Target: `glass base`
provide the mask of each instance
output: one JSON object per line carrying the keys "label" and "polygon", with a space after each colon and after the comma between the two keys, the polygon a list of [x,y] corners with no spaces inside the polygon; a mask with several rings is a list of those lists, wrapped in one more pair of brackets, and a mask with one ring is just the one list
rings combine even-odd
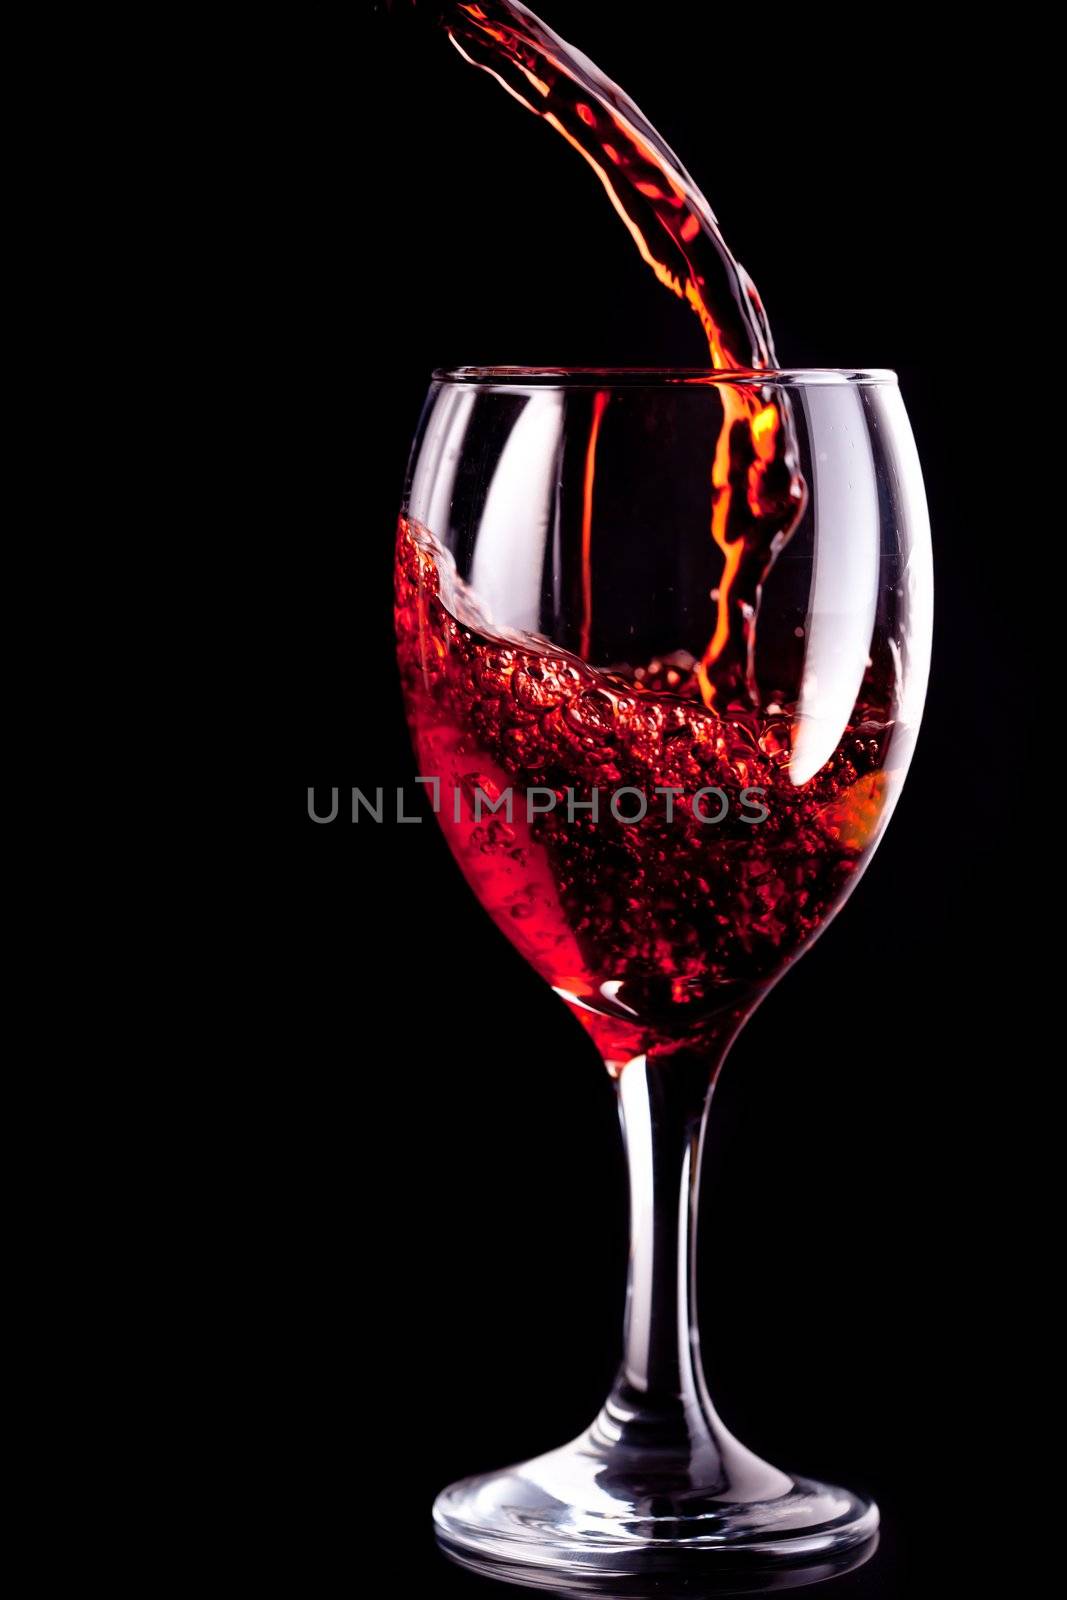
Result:
{"label": "glass base", "polygon": [[819,1563],[870,1544],[879,1526],[877,1505],[849,1491],[783,1473],[765,1464],[733,1440],[729,1472],[720,1454],[702,1463],[699,1454],[608,1449],[597,1424],[574,1443],[503,1471],[464,1479],[443,1490],[433,1506],[437,1535],[447,1554],[485,1573],[530,1584],[562,1574],[615,1577]]}

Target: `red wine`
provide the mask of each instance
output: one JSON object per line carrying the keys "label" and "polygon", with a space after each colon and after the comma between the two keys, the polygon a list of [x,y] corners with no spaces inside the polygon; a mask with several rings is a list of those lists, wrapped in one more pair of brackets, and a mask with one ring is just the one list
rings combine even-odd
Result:
{"label": "red wine", "polygon": [[[658,660],[629,671],[602,672],[535,639],[493,637],[447,554],[426,531],[401,518],[398,532],[396,614],[400,667],[420,774],[439,780],[439,822],[477,897],[529,961],[575,1008],[609,1061],[621,1061],[657,1043],[690,1038],[732,1008],[743,1010],[841,905],[860,862],[879,834],[894,783],[884,765],[892,730],[884,709],[885,695],[872,680],[826,766],[798,787],[789,776],[793,706],[718,715],[703,705],[692,659]],[[498,805],[509,788],[514,796],[510,821],[503,808],[474,817],[476,796]],[[527,790],[553,807],[527,818]],[[598,816],[587,809],[598,792]]]}
{"label": "red wine", "polygon": [[[722,557],[704,651],[599,671],[589,663],[597,450],[613,420],[608,390],[594,396],[584,467],[582,531],[583,576],[578,656],[493,626],[432,533],[402,518],[398,541],[396,617],[401,671],[421,775],[439,780],[439,821],[475,893],[533,966],[573,1004],[610,1064],[648,1048],[693,1038],[746,1008],[839,907],[883,824],[894,787],[886,762],[892,732],[882,665],[871,669],[853,716],[826,765],[798,785],[789,771],[795,703],[761,698],[753,667],[761,586],[803,512],[805,497],[787,392],[748,381],[717,384],[723,417],[708,445],[708,526]],[[752,377],[776,365],[770,330],[757,290],[727,247],[708,203],[667,145],[623,92],[515,0],[445,0],[433,9],[455,47],[562,137],[589,165],[652,274],[700,320],[712,372]],[[511,790],[513,810],[475,815],[478,797],[501,803]],[[549,810],[526,814],[530,790],[553,800]]]}

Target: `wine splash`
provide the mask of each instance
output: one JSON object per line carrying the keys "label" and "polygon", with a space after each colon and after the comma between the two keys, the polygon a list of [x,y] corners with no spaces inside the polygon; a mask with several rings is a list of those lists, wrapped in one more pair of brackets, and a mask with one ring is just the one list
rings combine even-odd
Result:
{"label": "wine splash", "polygon": [[[483,906],[541,975],[571,1004],[608,1061],[623,1061],[658,1042],[691,1038],[709,1019],[746,1006],[838,909],[882,826],[893,781],[886,764],[892,737],[887,686],[872,674],[831,759],[809,781],[797,786],[788,772],[794,711],[785,707],[718,715],[704,707],[692,681],[688,698],[677,667],[658,660],[633,670],[631,683],[532,638],[495,636],[449,555],[424,528],[400,518],[396,570],[396,623],[399,665],[420,772],[438,779],[441,793],[468,795],[460,815],[444,804],[437,817],[455,856]],[[478,789],[494,805],[506,789],[553,793],[560,804],[544,815],[476,818],[473,802]],[[607,793],[627,789],[645,796],[648,808],[637,821],[620,821],[608,810]],[[755,824],[746,808],[757,794],[766,816]],[[605,797],[594,812],[593,790]]]}
{"label": "wine splash", "polygon": [[[588,163],[654,277],[696,314],[703,329],[712,369],[749,373],[775,367],[773,340],[761,300],[752,280],[727,247],[709,203],[663,139],[624,92],[517,0],[445,0],[434,13],[465,61],[489,73],[513,98],[542,119]],[[758,705],[754,663],[755,631],[762,584],[803,511],[805,492],[787,398],[759,386],[719,384],[724,413],[711,461],[710,531],[723,556],[714,629],[693,672],[705,705],[710,708],[743,692]],[[591,520],[598,430],[604,425],[603,398],[594,412],[587,465],[587,520]]]}

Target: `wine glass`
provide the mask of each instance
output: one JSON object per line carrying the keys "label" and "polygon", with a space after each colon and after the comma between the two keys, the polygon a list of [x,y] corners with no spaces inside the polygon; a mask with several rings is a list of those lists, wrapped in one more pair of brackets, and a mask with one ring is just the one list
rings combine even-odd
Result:
{"label": "wine glass", "polygon": [[918,455],[892,372],[464,368],[435,373],[411,454],[398,535],[396,620],[402,682],[419,769],[452,852],[486,910],[589,1030],[617,1087],[630,1178],[631,1242],[622,1367],[600,1415],[578,1439],[534,1460],[451,1485],[433,1509],[442,1545],[468,1563],[518,1578],[687,1571],[732,1559],[793,1562],[826,1558],[872,1538],[878,1508],[857,1494],[780,1471],[749,1452],[720,1422],[705,1386],[696,1320],[697,1196],[706,1115],[718,1069],[747,1016],[844,903],[883,833],[910,763],[928,675],[932,612],[929,526]]}

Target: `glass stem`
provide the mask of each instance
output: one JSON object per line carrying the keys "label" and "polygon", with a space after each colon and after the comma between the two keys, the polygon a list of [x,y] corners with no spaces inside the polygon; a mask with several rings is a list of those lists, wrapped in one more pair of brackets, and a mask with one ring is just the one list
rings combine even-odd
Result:
{"label": "glass stem", "polygon": [[669,1475],[672,1460],[683,1473],[699,1465],[704,1483],[725,1486],[734,1476],[733,1451],[741,1449],[721,1425],[707,1392],[700,1354],[696,1294],[696,1229],[700,1160],[706,1114],[718,1068],[726,1052],[724,1044],[714,1059],[680,1052],[654,1059],[639,1055],[625,1064],[616,1080],[630,1181],[630,1254],[626,1302],[623,1361],[616,1382],[592,1432],[598,1448],[609,1452],[634,1450],[659,1457]]}
{"label": "glass stem", "polygon": [[698,1397],[699,1347],[695,1298],[695,1237],[701,1131],[712,1084],[707,1062],[684,1057],[653,1063],[645,1055],[627,1062],[618,1080],[619,1105],[629,1172],[630,1194],[630,1253],[624,1333],[623,1377],[629,1388],[652,1404],[669,1406]]}
{"label": "glass stem", "polygon": [[592,1430],[593,1447],[623,1464],[629,1451],[638,1451],[646,1469],[667,1493],[699,1480],[709,1492],[754,1501],[788,1492],[791,1480],[741,1446],[720,1421],[707,1390],[701,1357],[697,1315],[697,1209],[705,1127],[715,1079],[736,1029],[735,1023],[713,1057],[676,1052],[666,1056],[632,1058],[616,1079],[630,1179],[630,1252],[622,1365],[611,1393]]}

